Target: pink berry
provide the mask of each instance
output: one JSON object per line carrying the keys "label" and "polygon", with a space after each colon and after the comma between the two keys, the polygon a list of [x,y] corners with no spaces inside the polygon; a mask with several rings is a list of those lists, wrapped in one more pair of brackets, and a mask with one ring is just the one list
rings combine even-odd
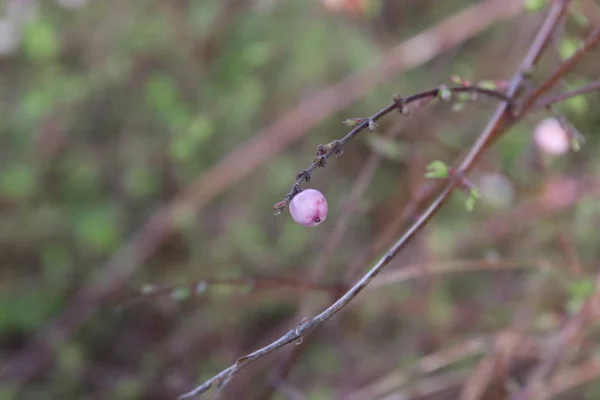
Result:
{"label": "pink berry", "polygon": [[327,202],[324,196],[320,191],[313,189],[307,189],[302,191],[292,198],[289,207],[291,215],[295,222],[303,226],[312,227],[316,226],[323,222],[327,218],[328,208]]}
{"label": "pink berry", "polygon": [[535,129],[534,134],[534,140],[539,149],[545,153],[551,155],[556,156],[564,154],[569,150],[570,144],[569,135],[557,120],[553,118],[549,118],[540,122]]}

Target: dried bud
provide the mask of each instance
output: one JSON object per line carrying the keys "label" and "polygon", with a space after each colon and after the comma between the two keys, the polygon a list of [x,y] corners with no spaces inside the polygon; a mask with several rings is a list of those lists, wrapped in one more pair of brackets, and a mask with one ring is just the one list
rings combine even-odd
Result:
{"label": "dried bud", "polygon": [[327,219],[328,207],[327,202],[324,196],[320,191],[313,189],[306,189],[294,196],[291,201],[289,207],[291,215],[296,223],[309,227],[313,227],[318,225]]}
{"label": "dried bud", "polygon": [[567,152],[570,146],[570,140],[569,135],[561,125],[555,118],[551,118],[541,121],[536,127],[534,133],[534,140],[539,149],[543,152],[550,155],[561,155]]}

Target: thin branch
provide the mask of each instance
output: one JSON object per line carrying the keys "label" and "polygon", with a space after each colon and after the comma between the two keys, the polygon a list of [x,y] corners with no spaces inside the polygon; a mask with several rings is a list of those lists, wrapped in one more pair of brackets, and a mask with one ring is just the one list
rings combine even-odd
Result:
{"label": "thin branch", "polygon": [[412,279],[417,279],[423,274],[426,267],[428,268],[427,274],[441,274],[467,272],[502,271],[535,269],[543,271],[559,271],[559,269],[552,265],[549,261],[542,259],[512,259],[492,261],[484,259],[468,259],[466,260],[458,260],[445,262],[428,266],[424,264],[417,264],[408,266],[401,269],[384,273],[378,276],[367,289],[368,291],[372,290],[376,290],[382,287],[399,284]]}
{"label": "thin branch", "polygon": [[464,369],[452,370],[440,375],[422,380],[409,389],[380,398],[379,400],[395,400],[399,399],[406,400],[421,400],[434,397],[441,398],[454,398],[453,390],[454,391],[461,386],[469,372],[467,368]]}
{"label": "thin branch", "polygon": [[547,388],[548,396],[555,396],[573,389],[584,384],[598,379],[600,375],[600,358],[596,357],[568,369],[556,375]]}
{"label": "thin branch", "polygon": [[[523,343],[522,337],[526,334],[528,328],[534,318],[533,310],[528,302],[524,302],[516,310],[512,317],[512,321],[509,326],[502,330],[512,334],[503,340],[497,342],[491,352],[485,357],[474,367],[462,386],[461,392],[457,399],[464,400],[487,399],[486,394],[489,390],[490,385],[496,386],[509,380],[510,373],[509,369],[514,363],[509,364],[508,360],[514,361],[517,357],[521,355],[520,347]],[[539,274],[530,279],[524,290],[529,293],[539,293],[541,287],[547,279],[547,275]]]}
{"label": "thin branch", "polygon": [[600,28],[594,31],[567,60],[562,63],[532,94],[527,97],[520,108],[519,114],[526,113],[536,106],[537,102],[544,94],[558,83],[560,79],[572,71],[581,60],[584,55],[597,46],[600,42]]}
{"label": "thin branch", "polygon": [[546,389],[546,384],[552,381],[554,375],[560,364],[564,359],[569,348],[576,347],[576,343],[582,340],[585,334],[585,328],[597,318],[600,314],[600,273],[596,276],[594,292],[584,303],[578,312],[571,318],[550,343],[547,348],[547,354],[544,361],[540,363],[523,389],[512,396],[511,399],[516,400],[525,400],[530,398],[535,394],[537,399],[546,399],[551,395]]}
{"label": "thin branch", "polygon": [[297,280],[271,277],[245,277],[241,278],[209,278],[201,279],[181,285],[148,285],[143,287],[137,295],[127,300],[119,306],[120,308],[129,306],[144,300],[167,296],[177,298],[180,294],[185,296],[198,295],[202,294],[212,286],[228,286],[248,288],[252,291],[263,289],[267,290],[288,289],[304,292],[313,291],[333,294],[342,292],[342,286],[322,284],[314,281]]}
{"label": "thin branch", "polygon": [[490,335],[482,336],[466,340],[423,357],[407,368],[397,372],[393,372],[371,384],[347,396],[349,400],[365,400],[385,398],[386,394],[396,391],[401,387],[414,382],[422,375],[432,374],[453,364],[489,353],[501,343],[517,339],[521,344],[520,349],[520,355],[526,357],[539,353],[540,345],[537,338],[533,338],[507,331],[501,331]]}
{"label": "thin branch", "polygon": [[463,360],[474,357],[486,352],[490,347],[490,338],[477,337],[473,338],[423,357],[417,362],[411,366],[398,372],[393,372],[371,384],[354,392],[348,396],[348,400],[362,400],[379,398],[405,385],[409,382],[424,374],[428,374],[449,366]]}
{"label": "thin branch", "polygon": [[[207,391],[213,386],[219,386],[240,370],[252,362],[288,344],[298,340],[337,313],[362,291],[429,221],[447,201],[450,195],[460,181],[456,179],[450,179],[439,195],[413,224],[388,251],[362,278],[340,298],[325,310],[313,318],[299,324],[296,329],[291,330],[279,339],[264,347],[239,359],[232,365],[219,373],[191,391],[180,396],[180,400],[192,398]],[[496,112],[487,126],[457,169],[457,176],[463,176],[473,165],[479,157],[496,138],[508,128],[507,120],[514,120],[510,111],[512,100],[523,82],[526,72],[531,70],[542,54],[553,31],[563,14],[569,2],[564,0],[554,3],[518,71],[511,81],[506,96],[506,100],[497,108]],[[439,88],[407,98],[403,102],[398,98],[394,103],[373,115],[370,119],[375,121],[390,112],[397,109],[400,103],[400,112],[409,99],[415,101],[424,98],[439,95]],[[319,166],[315,161],[298,179],[292,190],[284,200],[280,209],[284,207],[294,195],[298,189],[299,184]],[[363,122],[342,139],[342,145],[361,131],[369,126],[369,120]],[[323,155],[327,158],[336,152],[335,146]]]}
{"label": "thin branch", "polygon": [[273,207],[277,212],[281,212],[289,203],[292,198],[301,190],[300,185],[304,182],[310,181],[312,173],[319,167],[324,167],[331,156],[335,154],[340,155],[343,151],[343,147],[353,138],[363,131],[372,129],[373,125],[381,118],[394,111],[398,111],[404,115],[408,115],[408,106],[414,103],[431,100],[435,99],[448,93],[452,94],[469,92],[470,93],[477,93],[501,100],[505,102],[510,102],[510,98],[505,94],[499,91],[492,90],[475,85],[467,86],[459,86],[449,87],[442,85],[441,87],[425,91],[405,98],[397,96],[394,97],[394,102],[367,118],[361,118],[355,119],[357,126],[340,139],[335,140],[324,146],[320,145],[317,151],[317,156],[310,166],[298,174],[296,181],[289,193],[285,196],[283,201],[276,203]]}
{"label": "thin branch", "polygon": [[534,108],[537,112],[537,110],[541,110],[556,103],[564,101],[577,96],[600,91],[600,80],[598,80],[576,89],[562,93],[554,95],[549,95],[542,98],[535,104]]}

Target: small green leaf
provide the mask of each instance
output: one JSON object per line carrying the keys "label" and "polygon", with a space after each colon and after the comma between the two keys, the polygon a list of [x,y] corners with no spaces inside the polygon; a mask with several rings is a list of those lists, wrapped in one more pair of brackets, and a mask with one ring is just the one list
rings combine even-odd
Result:
{"label": "small green leaf", "polygon": [[470,188],[469,193],[465,202],[465,206],[468,211],[472,211],[474,208],[476,201],[480,198],[480,194],[476,188]]}
{"label": "small green leaf", "polygon": [[566,37],[561,40],[559,47],[559,51],[560,55],[563,60],[567,59],[573,55],[576,52],[580,45],[580,41],[578,40]]}
{"label": "small green leaf", "polygon": [[587,113],[589,108],[588,99],[584,96],[575,96],[566,100],[565,103],[566,107],[569,111],[579,115],[583,115]]}
{"label": "small green leaf", "polygon": [[47,19],[43,18],[38,18],[26,24],[24,31],[23,44],[24,50],[28,57],[34,60],[39,61],[47,60],[53,58],[58,54],[60,47],[60,42],[55,29],[51,22]]}
{"label": "small green leaf", "polygon": [[450,78],[452,82],[458,85],[461,85],[463,81],[458,75],[452,75]]}
{"label": "small green leaf", "polygon": [[96,208],[90,208],[76,218],[75,233],[78,241],[85,247],[101,253],[112,251],[117,246],[121,239],[121,235],[119,227],[119,218],[117,213],[113,210],[107,207],[100,207]]}
{"label": "small green leaf", "polygon": [[364,122],[366,120],[363,118],[350,118],[343,121],[342,122],[343,124],[348,126],[351,127],[355,127]]}
{"label": "small green leaf", "polygon": [[573,281],[569,283],[568,289],[570,296],[569,300],[567,304],[567,309],[571,315],[572,314],[578,311],[582,306],[585,300],[589,297],[594,293],[595,285],[594,281],[590,279],[579,279]]}
{"label": "small green leaf", "polygon": [[191,292],[189,288],[185,287],[181,287],[173,290],[171,294],[171,297],[173,300],[180,301],[188,299],[191,295]]}
{"label": "small green leaf", "polygon": [[576,298],[580,300],[584,300],[593,294],[595,285],[593,280],[589,279],[579,279],[572,281],[569,285],[569,292],[571,296]]}
{"label": "small green leaf", "polygon": [[452,97],[452,91],[449,89],[444,85],[441,85],[438,92],[438,97],[443,100],[445,101],[449,101]]}
{"label": "small green leaf", "polygon": [[457,93],[456,95],[459,102],[467,102],[476,98],[475,96],[477,95],[476,93],[462,92],[461,93]]}
{"label": "small green leaf", "polygon": [[572,150],[576,152],[580,150],[582,145],[586,144],[586,137],[576,128],[572,125],[568,123],[568,132],[570,137],[571,145]]}
{"label": "small green leaf", "polygon": [[524,0],[524,5],[526,10],[530,12],[536,12],[541,10],[545,5],[546,1],[544,0]]}
{"label": "small green leaf", "polygon": [[482,80],[477,83],[477,86],[482,88],[484,89],[493,90],[497,90],[498,86],[496,82],[492,80]]}
{"label": "small green leaf", "polygon": [[427,167],[427,172],[425,175],[426,178],[431,179],[444,179],[448,177],[449,170],[447,165],[441,161],[437,160],[430,163]]}
{"label": "small green leaf", "polygon": [[589,20],[587,16],[583,13],[579,11],[575,10],[570,10],[570,15],[578,26],[583,27],[587,26],[589,24]]}

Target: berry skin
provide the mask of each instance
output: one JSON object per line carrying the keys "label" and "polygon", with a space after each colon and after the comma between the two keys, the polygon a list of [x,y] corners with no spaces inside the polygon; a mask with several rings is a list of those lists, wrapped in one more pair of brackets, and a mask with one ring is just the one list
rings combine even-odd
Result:
{"label": "berry skin", "polygon": [[545,153],[554,156],[558,156],[567,152],[570,147],[570,142],[569,135],[556,119],[553,118],[549,119],[545,119],[538,124],[534,131],[534,140],[539,149]]}
{"label": "berry skin", "polygon": [[314,227],[321,224],[327,218],[328,210],[327,202],[324,196],[320,191],[313,189],[307,189],[302,191],[292,198],[289,207],[291,215],[295,222],[306,227]]}

